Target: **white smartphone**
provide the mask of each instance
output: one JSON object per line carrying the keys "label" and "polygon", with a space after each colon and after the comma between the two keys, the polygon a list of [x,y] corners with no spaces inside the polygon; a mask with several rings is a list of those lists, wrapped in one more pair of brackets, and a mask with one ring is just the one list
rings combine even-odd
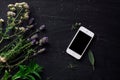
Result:
{"label": "white smartphone", "polygon": [[78,29],[78,31],[77,32],[70,43],[67,49],[66,48],[66,52],[72,56],[77,59],[80,59],[86,50],[92,40],[94,36],[94,33],[86,28],[82,26]]}

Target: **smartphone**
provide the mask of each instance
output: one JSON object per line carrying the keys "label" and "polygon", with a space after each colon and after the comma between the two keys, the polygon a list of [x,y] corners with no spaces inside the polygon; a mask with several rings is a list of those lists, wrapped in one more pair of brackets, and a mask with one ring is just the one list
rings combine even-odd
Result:
{"label": "smartphone", "polygon": [[77,59],[80,59],[88,47],[92,40],[94,36],[94,33],[86,28],[82,26],[78,29],[78,31],[77,32],[70,43],[66,50],[66,52],[72,56]]}

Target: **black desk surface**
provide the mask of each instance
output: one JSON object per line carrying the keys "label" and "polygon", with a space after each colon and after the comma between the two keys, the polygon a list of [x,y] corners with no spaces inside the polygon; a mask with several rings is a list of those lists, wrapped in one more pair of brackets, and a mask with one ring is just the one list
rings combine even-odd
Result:
{"label": "black desk surface", "polygon": [[[12,3],[24,1],[28,2],[31,8],[31,13],[33,17],[35,17],[36,21],[38,24],[38,26],[44,23],[47,27],[47,31],[45,35],[49,37],[49,41],[50,45],[46,53],[38,56],[36,57],[37,61],[39,64],[44,66],[44,70],[42,74],[42,76],[43,80],[46,80],[46,78],[51,77],[49,80],[120,80],[120,73],[119,75],[120,69],[120,64],[119,66],[120,60],[120,51],[119,53],[120,47],[120,21],[120,1],[118,0],[89,0],[0,0],[0,17],[5,19],[6,18],[7,6],[9,3]],[[87,52],[79,62],[67,54],[66,55],[65,50],[74,35],[76,31],[71,30],[71,25],[75,23],[76,22],[81,22],[83,26],[84,26],[91,30],[96,34],[96,38],[94,39],[93,43],[90,47],[94,54],[95,58],[95,71],[93,71],[88,59]],[[77,68],[68,68],[70,64],[77,66]]]}

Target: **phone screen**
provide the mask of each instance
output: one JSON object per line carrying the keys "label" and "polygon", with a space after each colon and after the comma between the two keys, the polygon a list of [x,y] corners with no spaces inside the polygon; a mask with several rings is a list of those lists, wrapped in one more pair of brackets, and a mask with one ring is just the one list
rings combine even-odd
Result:
{"label": "phone screen", "polygon": [[79,31],[78,34],[77,34],[69,48],[77,53],[81,55],[89,42],[91,39],[91,37],[84,33],[85,32]]}

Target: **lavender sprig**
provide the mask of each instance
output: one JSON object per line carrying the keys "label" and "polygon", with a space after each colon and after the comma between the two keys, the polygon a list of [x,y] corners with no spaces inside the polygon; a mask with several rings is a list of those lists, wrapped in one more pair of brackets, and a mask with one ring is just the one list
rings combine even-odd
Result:
{"label": "lavender sprig", "polygon": [[41,25],[39,28],[40,31],[42,31],[46,29],[46,26],[45,25]]}
{"label": "lavender sprig", "polygon": [[39,40],[39,45],[42,46],[44,44],[48,43],[48,37],[44,37]]}
{"label": "lavender sprig", "polygon": [[32,40],[38,38],[38,34],[34,34],[30,39]]}

